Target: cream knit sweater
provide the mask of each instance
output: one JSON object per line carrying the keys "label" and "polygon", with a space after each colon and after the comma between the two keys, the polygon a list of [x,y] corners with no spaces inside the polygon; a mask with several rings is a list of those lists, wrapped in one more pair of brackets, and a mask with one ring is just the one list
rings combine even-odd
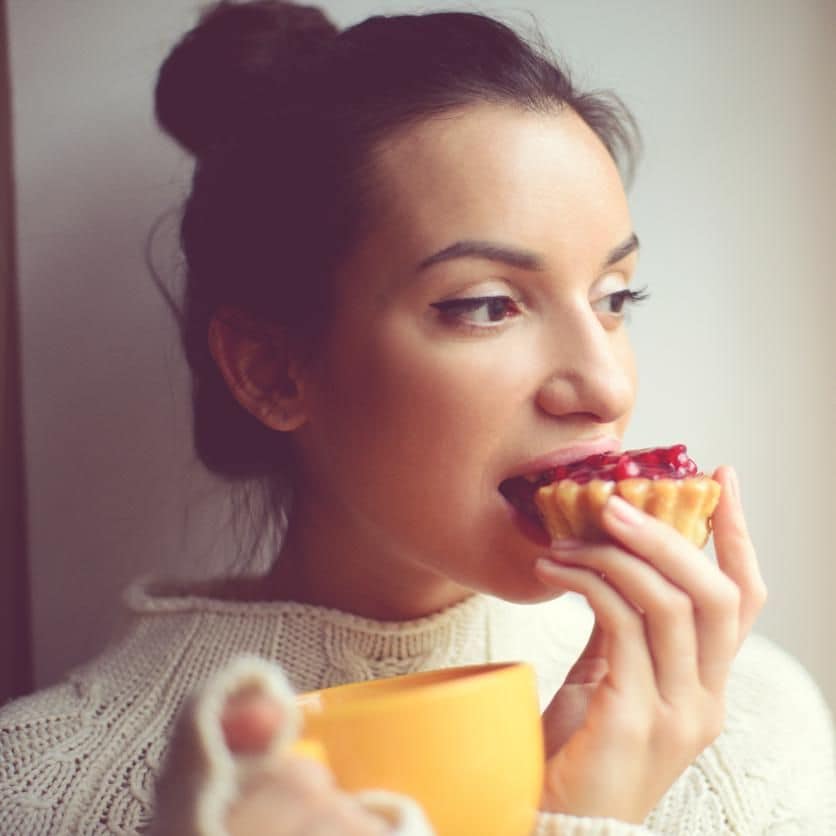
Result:
{"label": "cream knit sweater", "polygon": [[[154,789],[177,712],[187,695],[241,654],[251,654],[280,663],[294,689],[306,691],[348,682],[456,665],[518,659],[533,663],[538,675],[541,703],[545,708],[583,647],[591,626],[591,614],[582,600],[570,595],[539,605],[514,605],[478,594],[432,617],[401,623],[378,622],[319,607],[290,603],[243,603],[218,597],[220,588],[147,581],[131,587],[125,597],[134,619],[126,635],[98,658],[70,674],[65,682],[0,709],[0,835],[142,833],[152,818]],[[678,779],[641,827],[610,820],[540,814],[535,836],[636,836],[640,834],[814,836],[836,835],[836,777],[832,720],[816,686],[797,662],[762,637],[752,636],[738,655],[728,687],[727,729]]]}

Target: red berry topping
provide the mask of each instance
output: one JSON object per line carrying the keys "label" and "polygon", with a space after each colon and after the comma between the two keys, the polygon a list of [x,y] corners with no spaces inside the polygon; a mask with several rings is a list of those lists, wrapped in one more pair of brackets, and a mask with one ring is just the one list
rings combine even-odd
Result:
{"label": "red berry topping", "polygon": [[648,448],[617,453],[596,454],[573,464],[556,467],[550,482],[568,478],[579,483],[585,483],[595,479],[607,481],[618,481],[636,477],[653,479],[668,478],[679,479],[699,475],[698,466],[688,455],[685,444],[677,444],[667,448]]}
{"label": "red berry topping", "polygon": [[638,477],[641,472],[641,465],[636,461],[631,460],[626,456],[619,460],[615,467],[614,474],[616,481],[631,478]]}

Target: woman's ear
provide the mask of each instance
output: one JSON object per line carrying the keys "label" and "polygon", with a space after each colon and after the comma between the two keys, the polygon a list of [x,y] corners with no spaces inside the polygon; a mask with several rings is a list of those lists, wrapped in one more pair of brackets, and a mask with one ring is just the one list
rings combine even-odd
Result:
{"label": "woman's ear", "polygon": [[304,387],[297,360],[292,355],[290,341],[285,330],[280,327],[262,322],[237,309],[222,306],[214,315],[209,325],[208,340],[211,353],[226,383],[236,400],[249,412],[270,428],[283,431],[292,431],[303,425],[307,419],[304,397]]}

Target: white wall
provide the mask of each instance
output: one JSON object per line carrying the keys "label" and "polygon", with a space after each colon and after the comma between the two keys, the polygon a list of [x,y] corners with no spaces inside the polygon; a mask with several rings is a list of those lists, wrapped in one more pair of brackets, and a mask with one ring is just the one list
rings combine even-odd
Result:
{"label": "white wall", "polygon": [[[836,145],[836,57],[828,38],[836,25],[836,6],[828,0],[713,0],[706,2],[639,0],[530,0],[527,6],[583,84],[617,89],[639,117],[647,149],[632,196],[635,225],[643,244],[639,278],[649,284],[654,298],[632,325],[644,381],[630,446],[685,441],[704,467],[731,461],[741,474],[745,504],[772,595],[758,628],[801,657],[836,708],[836,679],[830,649],[836,630],[833,539],[836,403],[834,384],[836,285],[831,277],[836,178],[831,152]],[[151,223],[182,196],[190,162],[156,132],[151,114],[151,89],[156,70],[167,49],[195,17],[196,0],[82,0],[10,0],[18,193],[29,518],[38,683],[47,684],[101,647],[117,623],[117,591],[135,574],[157,566],[191,573],[222,562],[228,551],[218,510],[224,491],[199,471],[189,444],[188,386],[173,325],[145,270],[141,252]],[[408,3],[332,2],[323,4],[342,25],[381,10],[393,12],[420,8]],[[481,7],[518,22],[527,20],[519,1]],[[157,256],[173,269],[170,234]]]}

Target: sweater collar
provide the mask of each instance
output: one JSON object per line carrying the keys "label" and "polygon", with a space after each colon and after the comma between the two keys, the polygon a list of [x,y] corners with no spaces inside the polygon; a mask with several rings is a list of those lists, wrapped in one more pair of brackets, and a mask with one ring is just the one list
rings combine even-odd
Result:
{"label": "sweater collar", "polygon": [[[406,621],[380,621],[325,607],[295,602],[237,600],[240,585],[234,581],[191,582],[149,577],[136,582],[126,591],[126,605],[142,621],[163,617],[183,618],[190,615],[199,618],[209,632],[222,632],[233,642],[238,631],[251,637],[254,630],[265,637],[265,647],[257,649],[261,655],[281,661],[297,688],[306,690],[355,681],[400,675],[430,669],[492,661],[490,616],[493,600],[483,595],[475,594],[437,613]],[[298,652],[286,653],[288,648],[298,648]]]}

